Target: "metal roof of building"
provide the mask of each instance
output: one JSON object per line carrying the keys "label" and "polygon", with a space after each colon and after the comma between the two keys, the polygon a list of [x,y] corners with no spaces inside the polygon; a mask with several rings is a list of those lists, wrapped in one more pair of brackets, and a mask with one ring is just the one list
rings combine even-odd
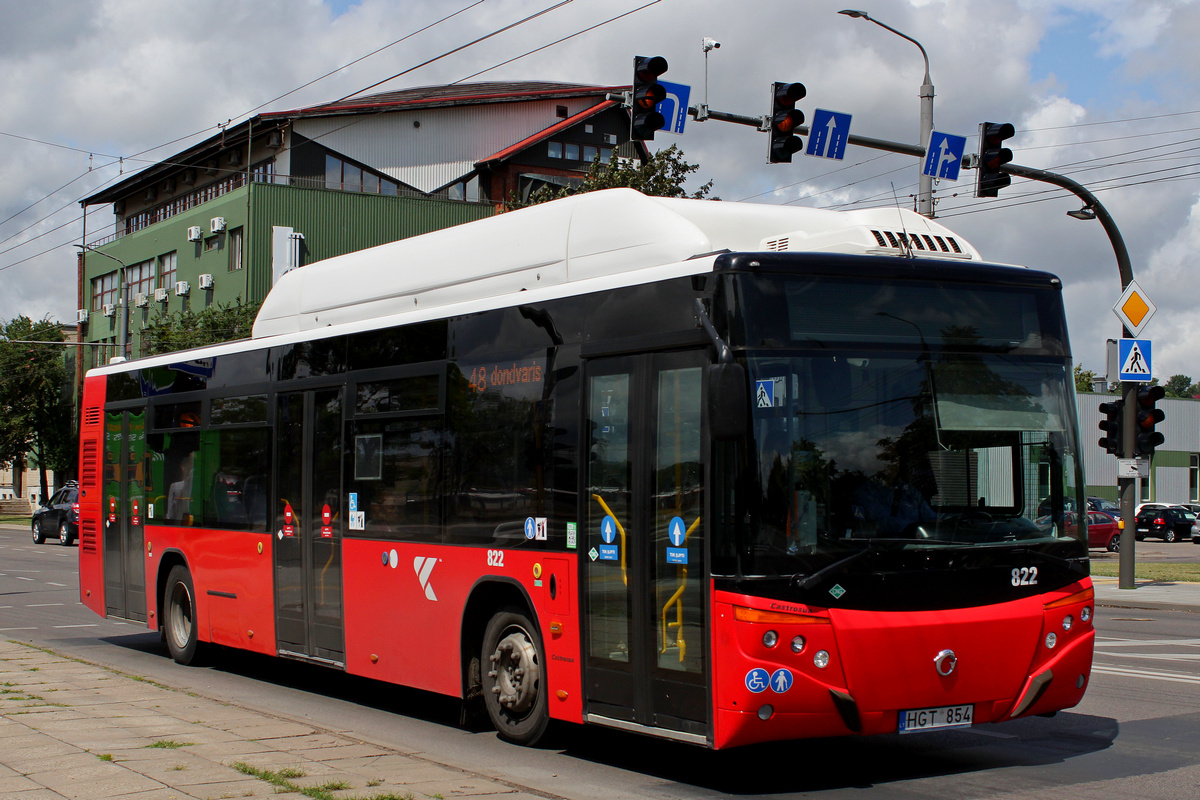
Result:
{"label": "metal roof of building", "polygon": [[263,113],[262,119],[295,118],[299,117],[412,109],[467,104],[478,104],[601,95],[626,90],[629,86],[603,86],[535,81],[509,81],[429,86],[348,98],[319,105],[286,111]]}

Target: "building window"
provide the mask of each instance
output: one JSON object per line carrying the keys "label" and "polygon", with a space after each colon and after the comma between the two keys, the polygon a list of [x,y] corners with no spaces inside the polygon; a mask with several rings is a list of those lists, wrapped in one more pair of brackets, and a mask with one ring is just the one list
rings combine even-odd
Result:
{"label": "building window", "polygon": [[92,311],[100,311],[105,304],[116,304],[118,295],[118,272],[114,272],[92,279]]}
{"label": "building window", "polygon": [[205,252],[216,250],[219,248],[219,236],[214,235],[205,239],[204,246]]}
{"label": "building window", "polygon": [[471,202],[479,202],[481,199],[479,175],[474,175],[467,180],[457,182],[446,187],[447,197],[453,200],[461,200]]}
{"label": "building window", "polygon": [[556,105],[556,117],[564,119],[568,117],[568,110],[567,106],[563,105]]}
{"label": "building window", "polygon": [[1200,502],[1200,454],[1190,454],[1189,484],[1189,497],[1192,502]]}
{"label": "building window", "polygon": [[244,243],[243,232],[243,228],[239,227],[229,231],[229,271],[235,271],[243,269],[243,247]]}
{"label": "building window", "polygon": [[326,162],[325,189],[389,195],[394,196],[398,194],[399,184],[376,173],[345,161],[327,153]]}
{"label": "building window", "polygon": [[173,288],[176,278],[177,262],[176,251],[160,256],[158,260],[159,284],[159,288]]}
{"label": "building window", "polygon": [[589,164],[594,163],[598,158],[599,154],[598,147],[586,145],[582,147],[583,161]]}
{"label": "building window", "polygon": [[573,160],[577,161],[580,160],[580,148],[578,144],[566,143],[564,152],[566,160]]}
{"label": "building window", "polygon": [[563,145],[559,142],[552,141],[548,143],[548,157],[551,158],[559,159],[563,157]]}
{"label": "building window", "polygon": [[155,263],[153,259],[130,266],[127,270],[127,281],[131,295],[143,294],[152,295],[155,285]]}

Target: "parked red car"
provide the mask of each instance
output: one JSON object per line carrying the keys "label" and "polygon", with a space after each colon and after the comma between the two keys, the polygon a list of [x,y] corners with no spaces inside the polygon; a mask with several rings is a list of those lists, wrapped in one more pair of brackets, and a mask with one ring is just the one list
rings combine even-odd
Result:
{"label": "parked red car", "polygon": [[1088,547],[1093,548],[1103,548],[1110,552],[1119,552],[1119,548],[1121,531],[1119,527],[1118,520],[1108,513],[1099,511],[1088,511]]}

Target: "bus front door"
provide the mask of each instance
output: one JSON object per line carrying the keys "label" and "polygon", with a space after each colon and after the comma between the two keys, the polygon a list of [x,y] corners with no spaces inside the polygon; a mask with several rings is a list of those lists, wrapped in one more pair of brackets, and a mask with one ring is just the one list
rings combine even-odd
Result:
{"label": "bus front door", "polygon": [[146,622],[145,564],[143,559],[146,492],[144,479],[146,436],[144,412],[110,411],[105,415],[105,426],[102,524],[104,563],[106,616]]}
{"label": "bus front door", "polygon": [[278,394],[276,412],[276,498],[274,519],[275,543],[274,551],[276,636],[278,654],[340,667],[344,665],[341,545],[343,516],[340,497],[342,458],[342,391],[339,387]]}
{"label": "bus front door", "polygon": [[709,725],[708,681],[709,665],[703,507],[705,456],[702,426],[702,383],[704,354],[695,351],[595,359],[588,362],[586,429],[588,452],[584,549],[585,679],[588,718],[601,723],[675,731],[680,739],[703,740]]}

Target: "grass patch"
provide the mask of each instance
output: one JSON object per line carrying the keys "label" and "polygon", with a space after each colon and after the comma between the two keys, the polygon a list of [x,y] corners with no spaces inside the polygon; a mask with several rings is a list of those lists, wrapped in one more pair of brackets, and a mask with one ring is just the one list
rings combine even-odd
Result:
{"label": "grass patch", "polygon": [[97,758],[102,761],[111,762],[114,760],[112,754],[106,753],[101,754],[97,754]]}
{"label": "grass patch", "polygon": [[182,742],[177,742],[173,740],[158,740],[144,747],[149,748],[175,749],[192,745],[194,743]]}
{"label": "grass patch", "polygon": [[[275,787],[277,793],[292,792],[317,800],[336,800],[334,793],[352,788],[348,782],[341,780],[332,780],[320,785],[305,787],[294,783],[292,779],[306,776],[304,770],[286,768],[275,771],[259,768],[243,762],[233,762],[230,766],[243,774],[257,778]],[[363,797],[357,796],[351,800],[414,800],[411,793],[402,794],[388,793]],[[381,781],[370,781],[369,786],[378,785]]]}
{"label": "grass patch", "polygon": [[171,771],[183,771],[189,768],[187,764],[177,764],[167,768]]}
{"label": "grass patch", "polygon": [[27,526],[31,524],[32,516],[30,515],[0,515],[0,524],[14,524],[25,525]]}
{"label": "grass patch", "polygon": [[[1200,582],[1200,563],[1146,562],[1136,562],[1135,567],[1135,579],[1159,582]],[[1119,560],[1091,561],[1091,575],[1101,577],[1119,577]]]}

